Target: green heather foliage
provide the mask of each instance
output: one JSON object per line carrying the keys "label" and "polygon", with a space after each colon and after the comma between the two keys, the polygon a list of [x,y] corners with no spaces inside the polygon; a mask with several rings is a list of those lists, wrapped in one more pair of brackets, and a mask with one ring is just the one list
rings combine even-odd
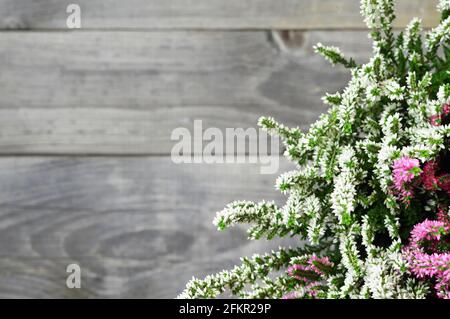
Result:
{"label": "green heather foliage", "polygon": [[312,256],[319,258],[328,257],[333,266],[315,263],[321,270],[314,296],[318,298],[424,298],[430,296],[432,285],[429,281],[416,279],[409,271],[402,250],[407,243],[413,226],[424,219],[425,213],[437,211],[437,203],[430,197],[424,202],[405,204],[392,192],[393,178],[393,162],[403,157],[414,158],[423,163],[435,159],[442,150],[449,147],[450,125],[432,126],[429,118],[441,114],[443,105],[450,101],[450,0],[441,0],[437,9],[442,13],[442,20],[437,27],[427,32],[423,32],[420,19],[414,19],[402,33],[393,32],[394,0],[361,0],[361,11],[373,41],[373,56],[367,64],[359,65],[353,59],[345,57],[338,48],[318,44],[314,49],[333,64],[340,64],[348,68],[352,75],[347,87],[341,92],[326,95],[322,100],[331,107],[306,133],[297,128],[288,128],[268,117],[261,118],[259,124],[271,134],[282,138],[286,149],[285,156],[297,164],[297,169],[282,175],[276,181],[277,188],[289,197],[283,207],[278,207],[272,202],[233,202],[216,216],[214,223],[221,231],[238,223],[250,224],[249,238],[254,239],[293,236],[301,243],[299,248],[280,249],[267,254],[242,259],[242,265],[201,280],[193,278],[179,298],[214,298],[227,291],[242,298],[278,298],[294,293],[296,298],[311,298],[307,284],[288,274],[288,268],[298,264],[305,273],[313,274],[306,261]]}

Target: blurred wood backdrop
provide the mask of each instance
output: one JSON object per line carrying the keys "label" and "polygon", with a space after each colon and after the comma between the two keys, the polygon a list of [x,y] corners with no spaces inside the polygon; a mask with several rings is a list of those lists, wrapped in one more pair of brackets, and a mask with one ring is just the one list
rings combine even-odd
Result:
{"label": "blurred wood backdrop", "polygon": [[[259,115],[270,115],[289,125],[305,128],[327,109],[319,99],[326,91],[333,92],[344,87],[349,75],[344,69],[331,67],[313,52],[312,47],[316,42],[340,46],[345,53],[364,63],[370,55],[371,47],[359,13],[359,0],[72,0],[0,0],[0,298],[91,298],[174,298],[193,275],[201,276],[230,267],[239,261],[239,256],[267,250],[294,241],[248,242],[243,227],[222,233],[217,232],[211,222],[215,213],[232,200],[245,199],[254,200],[273,199],[282,204],[284,199],[272,186],[277,175],[260,175],[258,164],[192,164],[174,165],[170,158],[172,129],[179,127],[191,128],[195,119],[202,119],[204,127],[254,127]],[[434,0],[400,0],[396,27],[403,27],[413,15],[423,18],[426,28],[437,23]],[[78,2],[82,11],[82,30],[66,30],[66,6]],[[77,262],[82,267],[82,289],[66,289],[66,265]],[[279,172],[292,169],[292,165],[282,161]]]}

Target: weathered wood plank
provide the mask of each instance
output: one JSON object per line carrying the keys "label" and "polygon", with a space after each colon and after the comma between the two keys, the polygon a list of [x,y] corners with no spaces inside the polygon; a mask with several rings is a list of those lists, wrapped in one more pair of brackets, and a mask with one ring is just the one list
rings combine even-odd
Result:
{"label": "weathered wood plank", "polygon": [[[360,13],[359,0],[229,0],[225,1],[221,0],[129,0],[125,1],[117,0],[79,0],[75,2],[82,7],[82,28],[109,29],[113,28],[126,29],[283,29],[335,29],[358,28],[364,27]],[[65,29],[68,15],[66,11],[67,5],[74,1],[46,0],[40,1],[18,0],[0,0],[0,28],[26,28],[31,29],[48,28]],[[397,0],[398,18],[396,26],[405,26],[413,16],[423,17],[425,27],[434,27],[439,19],[435,7],[438,0]]]}
{"label": "weathered wood plank", "polygon": [[[185,283],[192,275],[201,276],[227,268],[238,261],[238,257],[275,248],[280,244],[295,243],[291,240],[247,242],[244,228],[235,228],[223,233],[217,232],[211,222],[215,212],[232,200],[247,199],[252,200],[273,199],[282,204],[285,198],[273,188],[276,175],[260,175],[258,164],[198,165],[174,165],[168,157],[117,158],[95,157],[20,157],[16,158],[2,157],[0,163],[0,298],[23,297],[53,298],[108,297],[173,298],[181,291]],[[71,263],[79,263],[82,269],[82,288],[70,290],[65,287],[66,266]],[[280,171],[292,170],[292,165],[281,161]]]}
{"label": "weathered wood plank", "polygon": [[319,99],[327,91],[334,92],[344,86],[350,74],[345,70],[332,67],[311,49],[317,41],[343,46],[345,52],[365,61],[371,49],[365,32],[284,32],[271,34],[266,32],[74,32],[14,32],[0,33],[0,154],[169,154],[175,142],[170,140],[171,132],[178,127],[192,128],[194,119],[203,120],[203,127],[234,128],[254,127],[260,115],[271,115],[289,125],[305,128],[328,108]]}

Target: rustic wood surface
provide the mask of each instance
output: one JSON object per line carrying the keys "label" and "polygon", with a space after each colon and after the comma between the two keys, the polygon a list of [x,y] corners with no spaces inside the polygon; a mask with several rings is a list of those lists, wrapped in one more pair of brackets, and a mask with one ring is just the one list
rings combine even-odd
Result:
{"label": "rustic wood surface", "polygon": [[[175,165],[166,157],[123,158],[101,157],[82,158],[54,157],[20,157],[16,158],[0,158],[0,297],[134,297],[173,298],[193,275],[202,276],[239,262],[238,257],[278,247],[283,241],[268,242],[263,241],[249,242],[242,227],[219,233],[212,224],[214,213],[233,200],[245,199],[254,200],[272,199],[281,204],[285,198],[273,188],[276,175],[260,175],[258,165],[248,164],[204,165]],[[66,265],[78,262],[82,270],[82,290],[65,288]],[[281,161],[280,171],[292,169],[292,164]],[[288,239],[283,243],[294,243]]]}
{"label": "rustic wood surface", "polygon": [[[197,0],[79,0],[75,1],[45,0],[36,1],[24,0],[0,0],[0,28],[46,29],[66,29],[66,8],[69,3],[76,3],[80,5],[82,13],[82,27],[94,29],[194,29],[235,29],[342,29],[363,28],[364,24],[360,16],[359,0]],[[405,26],[413,16],[423,17],[425,27],[435,26],[438,18],[435,8],[437,0],[397,0],[398,14],[396,27]]]}
{"label": "rustic wood surface", "polygon": [[[318,42],[340,46],[345,53],[364,63],[370,55],[371,47],[359,13],[359,0],[85,0],[71,1],[49,0],[0,0],[0,298],[174,298],[190,278],[220,271],[239,262],[239,257],[298,242],[287,239],[270,242],[248,242],[242,226],[223,233],[216,231],[211,222],[214,214],[230,201],[272,199],[282,204],[285,198],[272,187],[277,175],[261,175],[258,164],[173,164],[169,155],[174,142],[170,140],[171,132],[178,127],[192,128],[193,120],[203,120],[203,128],[253,128],[260,115],[270,115],[287,124],[305,129],[327,108],[319,101],[322,94],[342,89],[350,76],[346,70],[334,68],[313,53],[312,46]],[[397,27],[404,26],[413,15],[423,17],[425,28],[437,25],[436,0],[399,0]],[[82,7],[82,31],[66,31],[66,6],[74,1]],[[78,262],[82,268],[82,289],[66,289],[66,265]],[[292,165],[282,161],[279,172],[293,169]]]}
{"label": "rustic wood surface", "polygon": [[72,32],[0,32],[0,154],[169,154],[174,142],[170,140],[171,132],[178,127],[192,128],[194,119],[203,120],[203,126],[224,129],[228,127],[255,127],[260,115],[270,115],[288,125],[306,127],[328,108],[319,99],[328,91],[334,93],[345,85],[350,73],[340,68],[333,68],[321,57],[314,54],[312,46],[320,41],[342,46],[345,52],[363,61],[369,56],[371,48],[365,32],[255,32]]}

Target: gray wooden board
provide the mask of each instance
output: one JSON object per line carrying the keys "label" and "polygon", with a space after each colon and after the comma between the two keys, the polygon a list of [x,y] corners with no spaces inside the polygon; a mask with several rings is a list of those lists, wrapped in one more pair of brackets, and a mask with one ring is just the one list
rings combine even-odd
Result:
{"label": "gray wooden board", "polygon": [[[112,297],[171,298],[181,291],[191,276],[202,276],[230,267],[239,261],[238,257],[266,251],[281,245],[296,244],[294,239],[248,242],[243,228],[237,227],[225,232],[217,232],[212,222],[215,213],[233,200],[274,200],[281,205],[286,198],[273,188],[276,175],[261,175],[258,164],[191,165],[175,165],[166,157],[2,157],[0,164],[0,298],[25,297],[50,298]],[[82,268],[82,289],[66,289],[66,265],[77,262]],[[293,165],[281,160],[280,172],[293,169]]]}
{"label": "gray wooden board", "polygon": [[[47,0],[36,1],[24,0],[0,0],[0,27],[8,29],[65,29],[68,15],[66,11],[67,5],[75,2],[81,6],[81,27],[87,29],[198,29],[332,29],[363,28],[364,24],[359,10],[360,0],[212,0],[129,0],[125,1],[117,0],[79,0],[75,1]],[[398,19],[395,26],[405,26],[413,16],[423,17],[425,27],[435,26],[438,20],[438,15],[435,9],[437,0],[397,0]]]}
{"label": "gray wooden board", "polygon": [[327,91],[334,92],[345,87],[350,72],[341,68],[332,68],[324,59],[313,52],[312,46],[319,41],[341,46],[344,52],[356,56],[359,61],[366,61],[370,55],[371,45],[365,32],[350,31],[276,32],[180,32],[0,32],[0,154],[169,154],[175,142],[170,140],[171,132],[178,127],[187,127],[192,131],[193,120],[203,120],[203,127],[244,128],[255,127],[260,115],[270,115],[288,125],[305,128],[328,108],[319,99]]}
{"label": "gray wooden board", "polygon": [[[0,297],[75,298],[123,297],[172,298],[178,294],[192,275],[201,277],[239,263],[239,257],[269,250],[280,245],[298,244],[294,239],[248,242],[242,226],[223,233],[217,232],[211,222],[216,211],[232,200],[247,199],[251,200],[274,199],[281,204],[286,199],[273,188],[276,175],[260,175],[259,166],[254,164],[174,165],[168,156],[174,143],[169,136],[176,127],[192,128],[193,120],[203,120],[203,128],[254,127],[259,115],[271,115],[290,126],[299,126],[304,129],[328,108],[319,99],[326,91],[333,92],[344,87],[350,75],[341,68],[334,68],[313,53],[312,46],[317,42],[341,46],[344,53],[366,62],[372,49],[366,31],[348,31],[363,28],[358,0],[228,0],[138,0],[120,1],[0,0],[0,29],[27,29],[33,32],[16,31],[0,32]],[[404,26],[412,16],[421,16],[426,27],[435,26],[438,18],[434,8],[437,1],[399,0],[396,27]],[[65,32],[66,5],[73,2],[81,4],[83,31]],[[66,289],[66,265],[78,262],[82,268],[82,289]],[[283,160],[279,172],[294,168]],[[304,30],[300,31],[271,31],[267,30]]]}

